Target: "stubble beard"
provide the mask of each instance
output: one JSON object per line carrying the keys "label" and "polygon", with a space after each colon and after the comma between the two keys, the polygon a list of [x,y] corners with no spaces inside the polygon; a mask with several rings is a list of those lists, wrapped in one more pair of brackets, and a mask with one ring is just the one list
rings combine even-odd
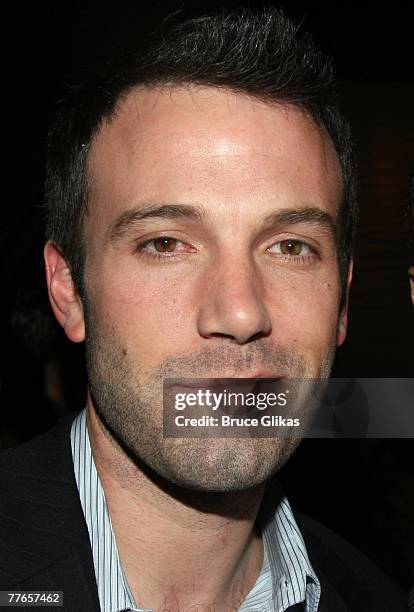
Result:
{"label": "stubble beard", "polygon": [[311,372],[305,358],[290,348],[270,349],[263,339],[251,344],[242,353],[242,347],[231,344],[188,355],[168,358],[161,362],[156,370],[148,371],[143,363],[136,360],[132,363],[127,351],[117,339],[116,333],[96,325],[90,309],[86,307],[85,314],[87,332],[86,349],[86,360],[90,393],[95,411],[108,435],[138,466],[153,473],[156,477],[183,488],[203,492],[237,492],[257,487],[277,473],[300,443],[300,438],[164,438],[163,433],[163,383],[166,378],[206,378],[220,376],[219,372],[247,371],[252,367],[283,373],[287,378],[328,378],[335,350],[334,338],[317,372]]}

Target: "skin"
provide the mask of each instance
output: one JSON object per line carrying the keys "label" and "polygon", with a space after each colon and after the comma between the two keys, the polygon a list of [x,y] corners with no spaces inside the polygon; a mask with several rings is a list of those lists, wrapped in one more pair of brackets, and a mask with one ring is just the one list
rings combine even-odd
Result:
{"label": "skin", "polygon": [[410,284],[411,292],[411,299],[414,306],[414,266],[411,266],[409,269],[408,273],[409,273]]}
{"label": "skin", "polygon": [[[347,324],[347,298],[341,309],[335,230],[342,189],[340,166],[330,138],[298,107],[265,103],[230,91],[211,88],[137,88],[119,103],[115,118],[103,125],[89,153],[90,200],[84,228],[86,249],[85,276],[86,301],[79,299],[66,259],[53,242],[45,246],[46,275],[52,307],[69,340],[86,343],[89,386],[87,404],[88,429],[95,461],[105,492],[124,570],[138,604],[160,610],[237,610],[256,580],[264,557],[261,537],[253,529],[266,481],[282,466],[299,441],[295,440],[261,439],[167,439],[162,436],[162,384],[164,377],[183,377],[328,376],[336,346],[344,342]],[[172,205],[199,207],[202,218],[172,214]],[[153,209],[169,205],[161,217]],[[345,296],[352,278],[350,265]],[[159,236],[172,237],[163,244]]]}

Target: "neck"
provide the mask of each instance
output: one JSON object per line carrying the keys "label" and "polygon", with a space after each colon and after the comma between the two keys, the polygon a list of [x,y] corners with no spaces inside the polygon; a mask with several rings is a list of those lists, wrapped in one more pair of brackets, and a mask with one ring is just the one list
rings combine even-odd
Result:
{"label": "neck", "polygon": [[117,443],[109,433],[92,406],[88,404],[87,421],[93,456],[104,491],[123,569],[138,606],[174,612],[189,610],[212,610],[218,612],[238,609],[259,575],[263,560],[263,546],[261,537],[254,528],[265,485],[244,491],[231,493],[214,493],[191,491],[163,481],[133,460]]}

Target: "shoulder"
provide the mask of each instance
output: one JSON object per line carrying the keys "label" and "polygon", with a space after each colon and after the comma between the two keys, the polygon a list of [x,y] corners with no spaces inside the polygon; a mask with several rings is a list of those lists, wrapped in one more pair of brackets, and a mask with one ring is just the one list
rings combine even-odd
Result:
{"label": "shoulder", "polygon": [[0,452],[0,589],[34,590],[66,590],[69,600],[76,598],[79,604],[76,608],[74,603],[70,609],[89,610],[99,610],[99,605],[91,546],[77,487],[73,464],[70,436],[72,422],[76,414],[71,414],[63,418],[54,429],[22,445]]}
{"label": "shoulder", "polygon": [[[76,492],[70,437],[71,426],[76,413],[63,417],[53,429],[19,446],[0,451],[0,513],[11,520],[26,517],[29,523],[35,518],[28,514],[36,509],[36,514],[41,514],[47,522],[47,510],[53,507],[59,500],[68,499],[73,500]],[[4,531],[0,525],[0,532]]]}
{"label": "shoulder", "polygon": [[0,484],[10,481],[17,487],[22,479],[51,478],[57,474],[62,478],[62,467],[67,467],[71,465],[70,431],[72,422],[77,413],[73,413],[62,418],[53,429],[25,443],[15,447],[0,450]]}
{"label": "shoulder", "polygon": [[0,451],[0,512],[5,516],[16,518],[35,503],[38,507],[46,508],[56,503],[58,499],[65,497],[67,491],[73,491],[75,483],[70,438],[71,426],[76,413],[63,417],[53,429],[19,446]]}
{"label": "shoulder", "polygon": [[88,554],[88,537],[74,475],[70,438],[70,429],[75,414],[63,418],[54,429],[20,446],[0,451],[0,587],[7,588],[11,585],[18,584],[47,567],[54,560],[71,555],[74,548],[85,550],[84,556]]}
{"label": "shoulder", "polygon": [[295,518],[305,541],[310,560],[322,584],[322,590],[336,592],[342,599],[349,610],[365,612],[402,612],[408,610],[407,596],[402,589],[371,561],[352,545],[330,529],[306,515],[295,512]]}

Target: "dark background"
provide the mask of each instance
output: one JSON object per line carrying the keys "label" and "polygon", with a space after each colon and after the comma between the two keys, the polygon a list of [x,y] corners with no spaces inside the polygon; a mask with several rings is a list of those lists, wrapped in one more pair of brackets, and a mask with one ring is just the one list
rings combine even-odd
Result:
{"label": "dark background", "polygon": [[[82,407],[84,399],[83,349],[67,342],[49,314],[42,267],[42,188],[46,133],[57,102],[67,91],[69,85],[79,82],[115,39],[122,40],[181,5],[176,2],[155,2],[139,7],[136,2],[118,3],[108,8],[74,2],[51,5],[40,3],[26,7],[9,4],[1,22],[4,66],[2,87],[2,193],[0,237],[1,323],[0,382],[0,446],[15,445],[52,426],[60,414]],[[341,106],[352,125],[359,153],[361,221],[354,281],[351,296],[349,333],[345,346],[338,352],[333,375],[350,377],[413,377],[414,314],[409,297],[404,209],[409,175],[414,165],[414,76],[413,23],[410,9],[377,5],[358,7],[335,3],[325,6],[314,3],[278,2],[290,16],[304,19],[305,28],[313,31],[322,49],[334,55],[338,71]],[[292,504],[347,537],[404,586],[414,582],[414,442],[410,440],[305,440],[280,476]],[[186,2],[183,7],[243,6],[241,2]]]}

